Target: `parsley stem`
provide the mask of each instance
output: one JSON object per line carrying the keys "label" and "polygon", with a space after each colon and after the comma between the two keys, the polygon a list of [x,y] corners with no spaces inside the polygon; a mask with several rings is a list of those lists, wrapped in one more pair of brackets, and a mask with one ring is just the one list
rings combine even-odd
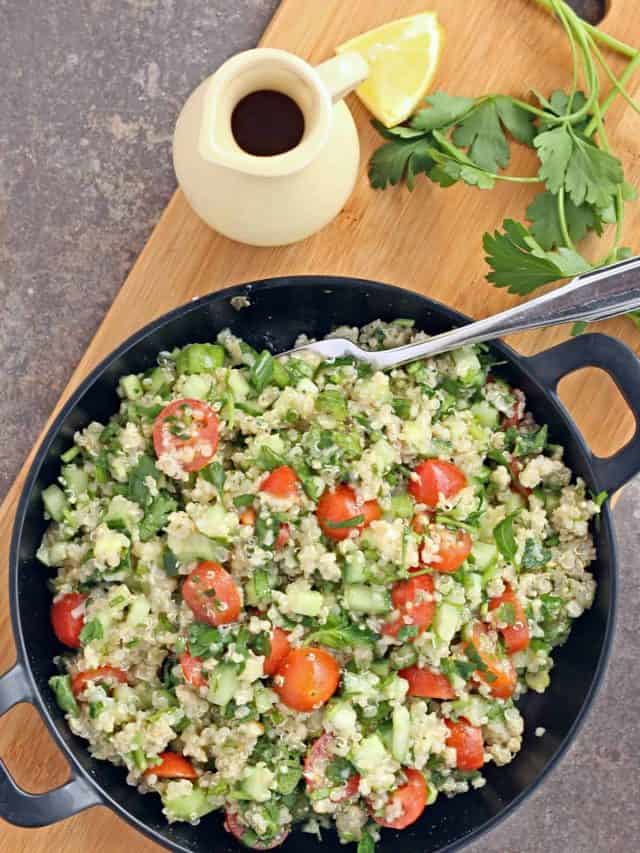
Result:
{"label": "parsley stem", "polygon": [[[597,41],[614,51],[622,55],[632,59],[637,55],[637,50],[629,45],[602,31],[585,21],[580,20],[581,26]],[[550,12],[554,12],[557,0],[534,0],[539,6]],[[566,3],[562,0],[562,5],[566,7]]]}
{"label": "parsley stem", "polygon": [[[635,56],[627,65],[624,71],[619,78],[617,78],[592,39],[591,46],[597,58],[614,87],[603,101],[600,107],[601,116],[604,116],[619,94],[623,97],[628,104],[637,112],[640,112],[640,107],[637,103],[629,94],[625,85],[636,70],[640,64],[640,50]],[[591,136],[595,130],[597,122],[594,115],[590,121],[584,132],[586,136]]]}
{"label": "parsley stem", "polygon": [[558,213],[560,225],[564,242],[568,248],[575,250],[575,246],[570,236],[567,223],[565,207],[565,191],[564,186],[561,187],[557,196]]}

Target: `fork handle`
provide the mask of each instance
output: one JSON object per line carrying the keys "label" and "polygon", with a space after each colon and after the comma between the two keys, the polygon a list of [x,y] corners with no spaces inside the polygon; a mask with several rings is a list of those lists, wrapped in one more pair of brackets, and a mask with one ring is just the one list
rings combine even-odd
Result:
{"label": "fork handle", "polygon": [[498,338],[514,332],[581,321],[593,321],[616,316],[640,308],[640,257],[635,257],[580,275],[565,285],[541,296],[500,313],[435,336],[426,341],[375,353],[376,368],[384,369],[405,364],[420,358],[446,352],[464,345],[474,344]]}

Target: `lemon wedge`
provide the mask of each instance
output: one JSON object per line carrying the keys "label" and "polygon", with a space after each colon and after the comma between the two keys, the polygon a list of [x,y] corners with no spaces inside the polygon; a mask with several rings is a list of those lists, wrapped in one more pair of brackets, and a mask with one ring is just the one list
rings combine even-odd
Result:
{"label": "lemon wedge", "polygon": [[369,64],[370,74],[366,81],[356,89],[356,93],[368,109],[388,128],[405,121],[416,109],[428,91],[437,70],[443,43],[443,31],[434,12],[426,12],[390,22],[353,38],[336,48],[337,53],[353,51],[361,54]]}

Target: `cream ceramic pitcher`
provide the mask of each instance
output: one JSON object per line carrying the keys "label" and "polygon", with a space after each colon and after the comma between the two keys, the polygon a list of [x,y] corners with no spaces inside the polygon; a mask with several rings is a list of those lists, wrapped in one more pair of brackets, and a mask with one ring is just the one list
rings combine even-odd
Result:
{"label": "cream ceramic pitcher", "polygon": [[[213,228],[229,238],[257,246],[283,245],[300,240],[319,230],[337,215],[352,192],[359,165],[359,141],[354,121],[342,98],[366,78],[368,70],[365,60],[356,53],[345,53],[314,68],[297,56],[278,49],[255,49],[238,54],[227,61],[192,93],[180,113],[174,135],[173,156],[177,179],[188,201],[199,216]],[[246,95],[263,90],[271,90],[285,94],[294,100],[304,115],[304,131],[300,142],[291,150],[272,156],[253,156],[238,146],[232,132],[231,119],[234,108]]]}

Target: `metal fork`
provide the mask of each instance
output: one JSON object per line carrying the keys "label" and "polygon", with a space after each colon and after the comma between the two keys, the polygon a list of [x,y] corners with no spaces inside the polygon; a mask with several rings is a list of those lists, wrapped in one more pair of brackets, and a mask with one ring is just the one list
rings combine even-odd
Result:
{"label": "metal fork", "polygon": [[520,331],[581,321],[594,321],[617,316],[640,308],[640,257],[636,257],[580,275],[560,288],[498,314],[437,335],[425,341],[380,351],[367,351],[345,338],[333,338],[312,343],[284,352],[281,356],[296,356],[304,352],[314,352],[328,359],[349,356],[368,363],[380,370],[401,366],[413,361],[447,352],[465,345],[480,343]]}

